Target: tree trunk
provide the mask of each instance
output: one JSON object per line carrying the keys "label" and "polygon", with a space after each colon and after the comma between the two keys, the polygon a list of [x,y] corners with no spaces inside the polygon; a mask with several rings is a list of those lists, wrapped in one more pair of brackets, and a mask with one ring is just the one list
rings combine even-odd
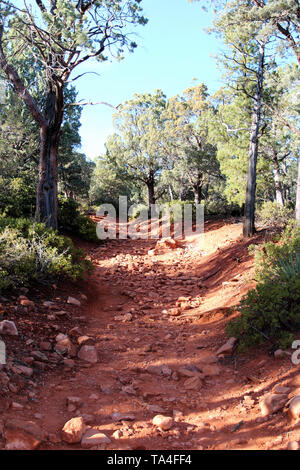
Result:
{"label": "tree trunk", "polygon": [[149,217],[151,213],[151,205],[155,204],[155,191],[154,187],[155,183],[154,179],[154,175],[152,171],[150,171],[149,177],[147,182],[148,192],[148,207]]}
{"label": "tree trunk", "polygon": [[295,216],[298,227],[300,224],[300,159],[299,157],[298,166],[298,176],[297,183],[296,202],[296,207]]}
{"label": "tree trunk", "polygon": [[197,180],[195,184],[194,185],[194,198],[195,204],[200,204],[202,199],[202,188],[203,180],[202,182],[203,176],[199,171],[198,173]]}
{"label": "tree trunk", "polygon": [[284,206],[284,200],[282,187],[281,183],[280,178],[279,164],[276,156],[273,157],[274,172],[275,192],[277,205],[278,203],[280,206]]}
{"label": "tree trunk", "polygon": [[36,221],[45,222],[47,226],[57,230],[58,191],[57,187],[58,183],[58,152],[61,126],[63,117],[63,108],[64,104],[63,95],[63,90],[58,87],[54,91],[50,90],[47,97],[47,101],[45,115],[47,121],[47,125],[41,127],[40,134],[40,155],[38,180],[36,202]]}
{"label": "tree trunk", "polygon": [[201,184],[199,187],[198,185],[194,187],[194,198],[195,204],[200,204],[202,199],[202,189]]}
{"label": "tree trunk", "polygon": [[255,208],[256,186],[256,172],[258,149],[258,137],[261,119],[262,97],[264,70],[264,44],[261,44],[259,51],[259,59],[257,75],[257,83],[254,101],[254,107],[252,117],[252,122],[250,134],[249,159],[248,166],[248,171],[246,195],[245,208],[245,217],[243,227],[243,237],[251,237],[255,232],[255,226],[254,222],[255,218]]}

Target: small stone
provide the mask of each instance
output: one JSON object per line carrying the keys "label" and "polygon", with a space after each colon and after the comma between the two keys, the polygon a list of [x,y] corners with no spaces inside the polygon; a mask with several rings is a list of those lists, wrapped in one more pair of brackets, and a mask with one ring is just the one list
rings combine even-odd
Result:
{"label": "small stone", "polygon": [[57,435],[53,434],[49,434],[48,437],[48,439],[51,443],[56,444],[61,442],[60,436],[59,438]]}
{"label": "small stone", "polygon": [[260,405],[262,416],[266,416],[270,415],[283,408],[286,403],[288,398],[286,394],[269,394],[261,401]]}
{"label": "small stone", "polygon": [[81,306],[81,302],[75,298],[70,296],[69,296],[67,300],[67,303],[73,305],[80,307]]}
{"label": "small stone", "polygon": [[97,349],[94,347],[96,346],[83,345],[85,346],[82,346],[78,353],[78,358],[88,362],[91,363],[97,363],[98,361],[98,356]]}
{"label": "small stone", "polygon": [[68,337],[65,338],[56,343],[55,348],[54,348],[57,353],[64,354],[68,353],[67,354],[72,357],[76,356],[76,348]]}
{"label": "small stone", "polygon": [[83,404],[83,400],[79,397],[73,396],[69,396],[68,398],[67,396],[66,402],[67,406],[70,405],[76,406],[75,407],[75,409],[79,407]]}
{"label": "small stone", "polygon": [[216,365],[206,365],[201,367],[202,373],[206,376],[216,376],[220,375],[220,368]]}
{"label": "small stone", "polygon": [[113,420],[118,422],[119,421],[133,421],[135,420],[135,416],[130,414],[123,413],[119,413],[115,412],[117,413],[112,413],[111,416]]}
{"label": "small stone", "polygon": [[75,365],[75,364],[74,360],[68,358],[64,358],[63,361],[65,367],[69,369],[73,368]]}
{"label": "small stone", "polygon": [[94,342],[93,338],[92,338],[88,336],[81,336],[79,337],[78,337],[77,341],[80,346],[87,345],[93,345],[94,343]]}
{"label": "small stone", "polygon": [[24,298],[26,299],[21,299],[19,303],[20,303],[20,305],[27,307],[29,311],[33,310],[35,306],[34,302],[29,300],[30,299]]}
{"label": "small stone", "polygon": [[40,344],[40,349],[44,351],[50,351],[52,350],[52,346],[50,342],[46,341],[42,341]]}
{"label": "small stone", "polygon": [[288,394],[290,392],[290,388],[288,387],[283,386],[279,385],[277,385],[273,390],[274,393],[277,394]]}
{"label": "small stone", "polygon": [[31,356],[35,359],[39,361],[46,362],[48,362],[48,360],[47,356],[43,353],[39,351],[32,351],[31,354]]}
{"label": "small stone", "polygon": [[62,341],[66,339],[68,339],[68,336],[62,333],[60,333],[56,336],[55,340],[58,344],[61,340]]}
{"label": "small stone", "polygon": [[14,366],[14,372],[20,374],[25,375],[27,377],[31,377],[33,374],[33,370],[32,368],[20,365],[16,365],[18,366]]}
{"label": "small stone", "polygon": [[223,354],[231,354],[232,352],[234,347],[237,340],[235,337],[231,337],[226,343],[217,350],[216,355]]}
{"label": "small stone", "polygon": [[62,430],[62,437],[64,441],[71,444],[78,443],[80,442],[84,433],[86,429],[86,427],[84,421],[82,417],[76,417],[66,422]]}
{"label": "small stone", "polygon": [[297,450],[299,449],[299,445],[297,441],[292,441],[288,442],[287,446],[287,450]]}
{"label": "small stone", "polygon": [[24,407],[23,405],[16,402],[12,402],[11,407],[13,410],[17,411],[21,411],[25,408]]}
{"label": "small stone", "polygon": [[68,331],[68,335],[72,337],[78,337],[83,335],[83,334],[80,328],[78,327],[73,327],[72,329]]}
{"label": "small stone", "polygon": [[186,390],[198,390],[202,387],[202,383],[199,377],[191,377],[185,381],[183,385]]}
{"label": "small stone", "polygon": [[279,359],[284,357],[285,355],[284,351],[280,349],[279,349],[275,351],[274,354],[274,358]]}
{"label": "small stone", "polygon": [[112,441],[106,435],[100,432],[96,429],[90,428],[92,429],[87,430],[82,438],[81,442],[81,446],[84,448],[91,448],[94,446],[106,444],[110,443]]}
{"label": "small stone", "polygon": [[163,415],[156,415],[153,419],[152,421],[153,425],[157,426],[160,430],[167,431],[171,429],[174,423],[172,418],[171,417],[167,417]]}
{"label": "small stone", "polygon": [[0,334],[4,335],[17,336],[18,336],[18,331],[16,326],[14,322],[12,321],[6,320],[2,320],[4,321],[0,322]]}
{"label": "small stone", "polygon": [[131,313],[126,313],[126,314],[115,316],[114,319],[115,321],[128,322],[132,321],[133,317]]}
{"label": "small stone", "polygon": [[89,398],[91,400],[95,401],[99,399],[99,395],[94,393],[90,395]]}

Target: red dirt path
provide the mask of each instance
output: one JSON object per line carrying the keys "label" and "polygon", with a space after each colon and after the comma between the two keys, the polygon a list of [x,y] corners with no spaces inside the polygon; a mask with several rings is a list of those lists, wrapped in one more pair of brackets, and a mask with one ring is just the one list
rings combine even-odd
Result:
{"label": "red dirt path", "polygon": [[[300,439],[300,429],[288,422],[285,412],[280,412],[262,420],[258,401],[278,384],[283,385],[295,383],[298,371],[288,357],[275,360],[264,351],[252,351],[241,357],[224,359],[218,361],[219,374],[205,377],[201,387],[191,390],[185,388],[186,378],[176,371],[183,367],[193,370],[207,361],[227,339],[225,327],[230,315],[228,307],[236,305],[241,297],[255,283],[251,280],[252,258],[248,253],[249,244],[262,242],[262,234],[248,241],[241,240],[242,224],[218,222],[207,222],[205,228],[205,242],[200,252],[193,249],[194,244],[157,256],[149,256],[147,252],[155,246],[155,241],[135,240],[115,240],[98,247],[89,245],[88,250],[96,269],[92,276],[79,287],[87,297],[87,302],[76,312],[81,316],[80,327],[84,333],[94,338],[99,355],[99,362],[93,366],[76,360],[75,370],[65,372],[61,369],[47,372],[37,381],[36,398],[26,403],[24,409],[17,412],[9,407],[3,411],[0,423],[10,417],[15,417],[34,420],[48,433],[57,436],[57,443],[45,442],[40,449],[80,449],[80,445],[68,445],[60,440],[60,431],[66,421],[75,416],[88,415],[88,423],[102,431],[111,439],[111,443],[100,448],[118,450],[133,449],[285,449],[288,441]],[[159,431],[151,422],[156,413],[176,417],[171,431]],[[178,297],[189,297],[188,306],[177,318],[163,312],[175,307]],[[76,412],[68,411],[65,400],[69,395],[82,398],[83,404]],[[121,322],[113,318],[131,312],[133,320]],[[130,416],[118,422],[112,413],[124,413]],[[149,366],[168,366],[161,375]],[[78,323],[71,318],[63,333]],[[20,401],[21,397],[16,393],[12,400]]]}

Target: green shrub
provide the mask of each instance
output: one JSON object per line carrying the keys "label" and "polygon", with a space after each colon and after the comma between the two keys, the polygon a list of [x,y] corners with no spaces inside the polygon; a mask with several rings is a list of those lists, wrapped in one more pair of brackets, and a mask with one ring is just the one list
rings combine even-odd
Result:
{"label": "green shrub", "polygon": [[261,207],[256,211],[256,219],[258,224],[264,227],[269,227],[284,228],[289,222],[293,216],[293,212],[291,208],[284,206],[279,205],[277,202],[268,201],[263,203]]}
{"label": "green shrub", "polygon": [[10,217],[20,217],[25,216],[29,217],[34,214],[35,204],[36,183],[31,173],[24,170],[22,170],[22,177],[8,176],[0,176],[0,211],[5,211],[6,215]]}
{"label": "green shrub", "polygon": [[58,221],[59,229],[70,234],[78,236],[84,240],[92,242],[99,242],[96,232],[96,224],[88,217],[80,213],[79,204],[72,199],[62,198],[60,196],[59,200]]}
{"label": "green shrub", "polygon": [[238,308],[241,316],[228,323],[226,330],[229,335],[237,337],[240,343],[240,351],[244,350],[255,345],[260,345],[270,340],[277,343],[279,347],[284,348],[290,347],[294,338],[293,331],[300,328],[300,277],[294,277],[287,280],[279,280],[276,282],[269,280],[262,284],[258,284],[255,289],[250,290],[242,300]]}
{"label": "green shrub", "polygon": [[290,347],[293,339],[293,331],[300,329],[300,229],[294,222],[290,222],[280,238],[275,241],[266,243],[261,247],[248,247],[255,255],[255,277],[258,282],[256,288],[249,291],[239,304],[238,309],[240,316],[227,324],[227,331],[229,335],[237,337],[240,342],[240,351],[254,345],[259,345],[269,340],[277,341],[279,346],[283,348]]}
{"label": "green shrub", "polygon": [[275,237],[274,241],[265,243],[262,247],[251,247],[254,252],[255,279],[259,282],[263,282],[270,279],[273,280],[287,275],[289,278],[291,272],[300,273],[297,269],[299,265],[300,247],[300,227],[292,220],[287,226],[281,236]]}
{"label": "green shrub", "polygon": [[0,291],[12,287],[16,287],[22,285],[28,285],[32,282],[37,281],[56,280],[62,278],[69,278],[74,279],[83,278],[85,272],[92,269],[92,265],[85,257],[83,251],[75,248],[71,240],[60,235],[51,229],[47,229],[44,224],[37,224],[25,219],[6,219],[2,216],[0,219]]}

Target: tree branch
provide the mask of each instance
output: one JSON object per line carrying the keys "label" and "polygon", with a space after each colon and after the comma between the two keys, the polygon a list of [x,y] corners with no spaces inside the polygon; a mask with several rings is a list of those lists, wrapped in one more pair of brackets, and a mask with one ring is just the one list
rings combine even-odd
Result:
{"label": "tree branch", "polygon": [[14,68],[8,64],[3,50],[3,45],[2,40],[4,28],[3,23],[0,22],[0,66],[3,70],[13,85],[17,93],[24,102],[34,119],[41,128],[48,125],[46,120],[43,114],[23,83],[20,78],[18,74]]}

